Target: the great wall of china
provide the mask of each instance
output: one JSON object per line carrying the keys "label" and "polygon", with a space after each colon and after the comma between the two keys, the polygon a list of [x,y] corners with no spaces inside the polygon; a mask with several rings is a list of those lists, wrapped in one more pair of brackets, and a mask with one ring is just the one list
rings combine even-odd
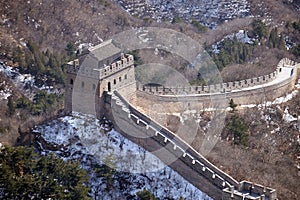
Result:
{"label": "the great wall of china", "polygon": [[[278,97],[285,95],[293,89],[299,75],[298,69],[300,65],[291,60],[284,58],[279,63],[276,70],[268,75],[258,77],[239,81],[215,84],[214,85],[202,86],[176,87],[152,86],[138,85],[137,87],[138,95],[155,101],[166,102],[183,100],[188,101],[206,102],[211,100],[213,98],[220,98],[224,97],[228,99],[233,99],[238,104],[255,104],[262,103],[265,101],[273,100]],[[284,73],[287,74],[282,80],[276,81],[275,80]]]}
{"label": "the great wall of china", "polygon": [[[197,186],[203,191],[215,199],[248,200],[261,200],[268,199],[273,200],[277,199],[276,190],[257,184],[246,181],[239,182],[216,167],[190,146],[166,128],[162,126],[154,120],[139,111],[117,92],[113,92],[109,101],[109,107],[115,109],[113,113],[119,113],[118,119],[123,119],[124,124],[131,121],[131,130],[137,127],[140,133],[146,134],[147,139],[138,139],[127,134],[120,125],[120,121],[116,122],[114,120],[117,116],[111,116],[116,128],[129,138],[150,151],[154,152],[158,149],[153,149],[153,142],[149,142],[151,139],[160,145],[156,148],[164,148],[171,154],[178,157],[180,161],[176,162],[172,165],[178,172],[184,176],[183,168],[174,166],[183,164],[191,168],[196,173],[206,179],[205,186],[197,183],[203,179],[196,180],[192,178],[194,175],[185,176],[190,182]],[[138,95],[149,98],[154,101],[162,102],[178,101],[182,98],[186,101],[210,101],[212,96],[226,93],[226,98],[230,99],[232,98],[237,102],[242,104],[249,103],[258,103],[256,99],[265,100],[272,100],[293,90],[295,84],[298,77],[298,65],[294,62],[286,58],[281,60],[275,72],[265,76],[240,81],[207,86],[192,86],[184,88],[174,88],[159,86],[137,86],[137,91]],[[275,80],[283,71],[287,66],[289,74],[285,78],[273,84],[268,84]],[[264,84],[264,87],[255,87]],[[155,154],[160,158],[163,159],[159,154]],[[145,128],[142,131],[141,127]]]}
{"label": "the great wall of china", "polygon": [[[169,165],[185,177],[190,182],[215,199],[221,199],[225,200],[229,199],[240,200],[261,200],[268,199],[273,200],[277,199],[276,190],[246,181],[239,182],[219,169],[211,163],[184,141],[170,131],[136,109],[124,98],[117,92],[115,92],[106,99],[109,109],[115,109],[112,111],[107,111],[109,118],[113,120],[116,129],[130,139],[152,152],[157,156],[164,161],[164,156],[179,158]],[[139,137],[132,137],[134,130],[142,135]],[[154,152],[162,148],[165,150],[163,154]],[[185,173],[186,167],[193,169],[187,174]],[[131,130],[130,134],[126,133],[126,129]],[[199,179],[194,179],[195,176]]]}
{"label": "the great wall of china", "polygon": [[[207,160],[199,153],[183,140],[148,116],[135,108],[127,99],[128,95],[133,92],[139,96],[158,104],[167,104],[173,101],[190,101],[195,105],[199,102],[203,106],[210,106],[205,103],[219,98],[227,101],[232,98],[237,104],[261,103],[267,100],[271,100],[284,95],[292,90],[298,77],[298,71],[299,65],[287,59],[281,60],[276,71],[266,76],[235,82],[225,83],[207,86],[193,86],[182,88],[136,86],[134,71],[133,56],[121,54],[120,50],[115,47],[113,41],[109,41],[102,44],[88,52],[82,60],[76,60],[69,63],[67,69],[67,83],[65,101],[65,108],[66,112],[76,111],[89,113],[95,109],[95,114],[99,117],[105,116],[113,122],[116,129],[131,140],[142,146],[147,150],[153,153],[165,162],[171,157],[177,158],[169,165],[202,191],[215,199],[254,200],[264,199],[277,200],[276,190],[256,184],[245,181],[239,182],[234,179],[219,169]],[[166,154],[162,155],[157,153],[156,149],[164,149]],[[137,135],[132,135],[135,130]],[[104,52],[108,48],[110,52]],[[119,61],[115,61],[118,56]]]}

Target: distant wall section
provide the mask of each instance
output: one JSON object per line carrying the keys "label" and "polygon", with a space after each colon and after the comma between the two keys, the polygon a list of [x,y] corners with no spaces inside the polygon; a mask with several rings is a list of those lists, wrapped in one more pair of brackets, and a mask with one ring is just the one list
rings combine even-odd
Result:
{"label": "distant wall section", "polygon": [[[154,101],[166,102],[181,101],[199,102],[206,103],[212,99],[225,98],[228,100],[233,99],[238,104],[255,104],[273,100],[278,97],[282,96],[292,91],[299,76],[299,71],[300,65],[286,58],[280,61],[276,70],[271,74],[254,78],[238,81],[205,86],[176,87],[150,86],[137,85],[137,96],[150,99]],[[283,80],[276,82],[275,80],[284,73],[288,71],[289,75]]]}

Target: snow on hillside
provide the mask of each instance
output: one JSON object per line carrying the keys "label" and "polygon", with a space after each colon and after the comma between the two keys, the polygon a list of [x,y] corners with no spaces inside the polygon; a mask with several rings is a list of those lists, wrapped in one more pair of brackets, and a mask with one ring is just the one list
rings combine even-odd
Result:
{"label": "snow on hillside", "polygon": [[130,1],[118,0],[113,0],[116,2],[127,12],[134,16],[144,17],[149,17],[158,21],[167,20],[172,21],[174,17],[179,17],[184,20],[189,22],[194,19],[199,21],[204,24],[210,27],[214,27],[221,22],[232,19],[237,18],[243,17],[251,15],[250,6],[247,0],[233,0],[229,1],[219,0],[171,0],[173,1],[165,0],[134,0]]}
{"label": "snow on hillside", "polygon": [[[59,91],[51,86],[47,86],[37,87],[35,84],[35,77],[29,74],[21,74],[18,70],[17,68],[14,68],[10,66],[7,66],[4,62],[0,60],[0,72],[1,72],[7,77],[11,79],[16,86],[18,88],[30,99],[32,99],[34,95],[35,95],[37,90],[44,90],[48,92],[49,93],[54,93],[58,94],[60,92]],[[3,90],[0,89],[0,98],[5,99],[7,99],[10,95],[12,91],[8,89],[7,91]]]}
{"label": "snow on hillside", "polygon": [[238,41],[243,43],[246,44],[253,44],[255,40],[254,38],[250,38],[248,35],[247,31],[245,30],[240,30],[236,33],[234,33],[227,35],[221,40],[212,45],[212,52],[215,53],[219,53],[220,49],[218,48],[220,48],[220,44],[226,39],[228,39],[233,40],[235,36],[236,37]]}
{"label": "snow on hillside", "polygon": [[0,100],[7,100],[9,96],[10,97],[12,95],[12,91],[10,87],[10,85],[9,87],[6,83],[6,81],[4,81],[0,83]]}
{"label": "snow on hillside", "polygon": [[289,107],[285,108],[283,116],[284,121],[288,123],[295,121],[297,121],[297,118],[296,118],[290,114],[289,113],[288,108]]}
{"label": "snow on hillside", "polygon": [[[135,193],[145,188],[149,190],[156,196],[162,198],[169,197],[175,199],[182,197],[193,200],[212,199],[203,193],[185,180],[177,173],[167,166],[164,165],[159,159],[135,144],[125,138],[120,134],[111,128],[110,123],[105,120],[101,122],[92,116],[77,113],[73,113],[73,115],[60,118],[39,126],[35,128],[34,132],[39,139],[38,141],[39,149],[42,154],[46,154],[52,152],[67,160],[79,160],[83,168],[89,171],[91,179],[89,183],[92,189],[91,195],[96,199],[137,199]],[[107,191],[104,179],[96,176],[98,175],[94,172],[96,167],[108,162],[113,162],[116,170],[120,172],[115,175],[116,179],[111,190]]]}
{"label": "snow on hillside", "polygon": [[[297,90],[295,90],[290,93],[284,96],[276,98],[274,101],[267,101],[261,104],[254,104],[240,105],[241,108],[252,108],[256,107],[261,108],[269,107],[273,105],[279,105],[283,103],[285,103],[289,101],[295,97],[298,93],[299,91]],[[297,88],[299,89],[298,86]]]}

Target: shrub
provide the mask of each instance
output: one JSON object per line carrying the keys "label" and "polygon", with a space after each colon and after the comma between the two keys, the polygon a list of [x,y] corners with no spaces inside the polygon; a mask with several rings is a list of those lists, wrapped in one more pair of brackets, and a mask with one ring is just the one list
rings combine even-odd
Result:
{"label": "shrub", "polygon": [[191,24],[195,27],[196,27],[198,31],[202,33],[207,31],[208,28],[204,25],[202,25],[199,21],[193,20],[192,20]]}
{"label": "shrub", "polygon": [[237,113],[233,113],[235,114],[230,118],[228,123],[227,124],[227,129],[229,130],[230,134],[233,134],[234,140],[234,144],[246,146],[248,146],[248,144],[249,142],[247,130],[248,132],[248,126],[245,121],[241,118],[239,116]]}

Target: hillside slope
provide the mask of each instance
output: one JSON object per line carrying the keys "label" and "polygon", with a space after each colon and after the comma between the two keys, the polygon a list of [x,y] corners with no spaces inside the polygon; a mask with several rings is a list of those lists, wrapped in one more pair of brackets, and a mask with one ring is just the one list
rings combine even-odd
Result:
{"label": "hillside slope", "polygon": [[111,35],[122,30],[131,25],[133,20],[117,6],[112,2],[104,0],[91,0],[87,1],[73,0],[58,1],[54,0],[44,1],[37,0],[23,1],[19,0],[9,1],[1,0],[0,5],[0,21],[1,23],[0,32],[3,37],[6,34],[15,39],[20,41],[23,39],[27,40],[30,39],[36,42],[43,47],[51,47],[55,49],[62,49],[66,47],[67,42],[91,42],[96,44],[106,39]]}

